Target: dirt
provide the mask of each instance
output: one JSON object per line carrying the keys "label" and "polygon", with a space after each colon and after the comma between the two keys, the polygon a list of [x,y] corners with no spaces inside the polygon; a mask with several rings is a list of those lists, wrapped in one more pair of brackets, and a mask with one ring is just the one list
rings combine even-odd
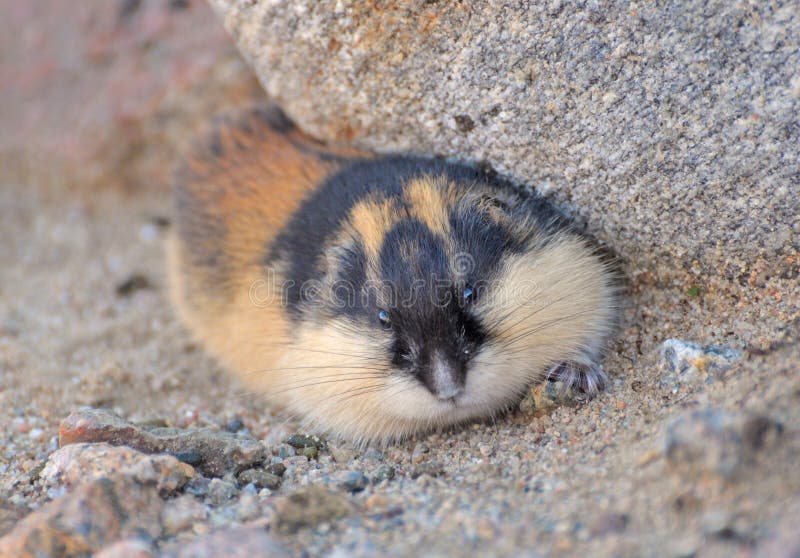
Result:
{"label": "dirt", "polygon": [[[255,491],[233,484],[223,499],[197,495],[208,511],[186,534],[168,535],[154,543],[154,552],[195,536],[232,528],[255,516],[276,527],[287,498],[306,485],[330,485],[351,511],[347,515],[275,535],[291,552],[411,555],[425,550],[437,555],[463,554],[465,550],[495,555],[659,555],[676,556],[757,555],[771,548],[788,549],[794,528],[788,519],[800,511],[800,380],[796,323],[772,349],[746,352],[721,372],[712,367],[679,377],[662,359],[661,342],[681,335],[692,318],[693,300],[672,301],[655,289],[630,286],[620,328],[604,365],[611,378],[610,389],[595,400],[547,408],[533,404],[490,423],[478,423],[384,448],[358,448],[332,440],[310,459],[283,442],[298,429],[231,378],[198,348],[174,317],[166,299],[162,250],[170,212],[167,192],[148,190],[132,194],[116,189],[75,193],[63,188],[59,181],[31,170],[4,177],[0,188],[0,236],[0,422],[4,425],[0,458],[0,535],[10,531],[24,514],[64,495],[32,480],[48,454],[57,448],[58,423],[78,406],[106,407],[130,421],[180,428],[209,427],[224,430],[232,424],[265,445],[275,461],[289,465],[279,489]],[[718,474],[703,457],[677,466],[666,454],[668,427],[690,410],[722,409],[735,415],[746,410],[781,426],[779,441],[754,451],[732,477]],[[717,324],[693,324],[694,340],[702,343],[726,338]],[[387,465],[396,471],[375,483],[360,482],[357,492],[341,488],[359,472],[370,478]],[[146,277],[146,287],[130,291],[117,288],[134,276]],[[240,512],[251,498],[258,502],[253,512]]]}

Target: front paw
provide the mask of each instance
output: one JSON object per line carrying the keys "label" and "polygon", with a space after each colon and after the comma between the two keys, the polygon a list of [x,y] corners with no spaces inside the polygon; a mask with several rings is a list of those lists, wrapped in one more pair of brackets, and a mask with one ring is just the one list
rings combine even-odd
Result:
{"label": "front paw", "polygon": [[572,361],[567,361],[555,365],[548,370],[546,377],[547,380],[562,383],[562,391],[564,394],[571,389],[577,389],[590,396],[594,396],[604,389],[608,383],[608,379],[601,366],[593,362],[587,363],[583,363]]}

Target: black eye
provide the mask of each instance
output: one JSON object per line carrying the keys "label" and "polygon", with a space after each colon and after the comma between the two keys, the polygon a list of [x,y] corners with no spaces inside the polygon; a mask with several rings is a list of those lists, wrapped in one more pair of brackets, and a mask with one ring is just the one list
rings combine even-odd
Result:
{"label": "black eye", "polygon": [[384,310],[380,310],[378,313],[378,318],[384,328],[388,329],[391,328],[391,321],[388,312]]}
{"label": "black eye", "polygon": [[474,302],[475,294],[474,289],[470,286],[466,286],[462,292],[462,296],[465,304],[469,304]]}

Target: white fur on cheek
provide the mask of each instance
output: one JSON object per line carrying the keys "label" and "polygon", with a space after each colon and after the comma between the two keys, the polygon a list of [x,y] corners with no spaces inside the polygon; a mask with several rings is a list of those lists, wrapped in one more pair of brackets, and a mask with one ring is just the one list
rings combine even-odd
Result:
{"label": "white fur on cheek", "polygon": [[513,358],[505,355],[492,345],[486,345],[479,351],[470,367],[467,375],[466,390],[459,403],[465,406],[483,410],[483,414],[489,415],[515,402],[530,383],[535,369],[535,363],[519,357]]}

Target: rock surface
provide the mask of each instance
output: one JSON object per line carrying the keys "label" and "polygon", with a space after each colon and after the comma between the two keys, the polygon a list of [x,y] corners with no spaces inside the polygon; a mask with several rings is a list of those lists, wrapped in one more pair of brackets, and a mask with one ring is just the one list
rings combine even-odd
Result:
{"label": "rock surface", "polygon": [[227,558],[282,557],[292,556],[292,554],[267,533],[263,526],[246,526],[237,528],[225,530],[199,537],[185,544],[174,544],[169,546],[159,555],[163,558],[215,558],[223,556]]}
{"label": "rock surface", "polygon": [[661,351],[662,364],[665,369],[665,373],[661,378],[661,383],[666,387],[676,388],[680,385],[697,383],[703,381],[707,382],[722,379],[731,368],[733,363],[742,357],[742,352],[731,348],[710,345],[706,346],[697,343],[674,339],[668,339],[662,344]]}
{"label": "rock surface", "polygon": [[118,539],[129,536],[157,538],[162,534],[159,518],[163,503],[154,484],[144,485],[126,476],[112,478],[103,477],[81,485],[71,495],[53,501],[28,516],[17,525],[13,532],[0,540],[0,556],[23,558],[43,556],[86,556]]}
{"label": "rock surface", "polygon": [[742,303],[741,291],[755,290],[762,296],[748,298],[775,329],[800,307],[798,298],[775,297],[798,279],[800,239],[800,125],[800,0],[771,4],[691,0],[656,6],[623,2],[536,2],[506,1],[383,3],[330,0],[300,5],[291,1],[209,0],[268,91],[304,129],[323,139],[349,141],[377,151],[436,154],[474,162],[485,162],[513,180],[552,195],[562,206],[586,219],[591,230],[627,258],[629,275],[685,291],[724,296],[728,309]]}
{"label": "rock surface", "polygon": [[674,420],[667,429],[665,445],[665,454],[670,464],[679,469],[696,474],[709,473],[730,477],[741,471],[745,466],[753,462],[760,450],[769,451],[769,443],[774,443],[783,431],[782,426],[766,416],[742,412],[732,412],[714,408],[702,408],[685,413]]}
{"label": "rock surface", "polygon": [[145,540],[134,538],[128,538],[113,543],[103,548],[92,556],[95,558],[154,558],[157,556],[155,548]]}
{"label": "rock surface", "polygon": [[103,442],[113,445],[125,445],[147,453],[169,453],[194,466],[205,475],[221,476],[227,472],[236,473],[263,461],[266,449],[252,437],[210,429],[183,430],[163,428],[144,429],[102,409],[84,409],[72,413],[61,422],[59,429],[59,442],[61,446],[82,442]]}
{"label": "rock surface", "polygon": [[171,494],[184,486],[188,480],[196,475],[192,467],[168,455],[148,455],[124,446],[117,447],[102,443],[94,444],[76,443],[62,448],[51,454],[39,476],[45,487],[65,487],[70,489],[89,481],[114,475],[127,476],[142,484],[155,483],[159,492],[163,496]]}
{"label": "rock surface", "polygon": [[347,500],[345,495],[320,486],[310,486],[299,490],[294,491],[277,504],[277,514],[276,521],[278,528],[284,532],[291,533],[305,527],[312,527],[324,522],[336,519],[353,512],[353,505]]}

